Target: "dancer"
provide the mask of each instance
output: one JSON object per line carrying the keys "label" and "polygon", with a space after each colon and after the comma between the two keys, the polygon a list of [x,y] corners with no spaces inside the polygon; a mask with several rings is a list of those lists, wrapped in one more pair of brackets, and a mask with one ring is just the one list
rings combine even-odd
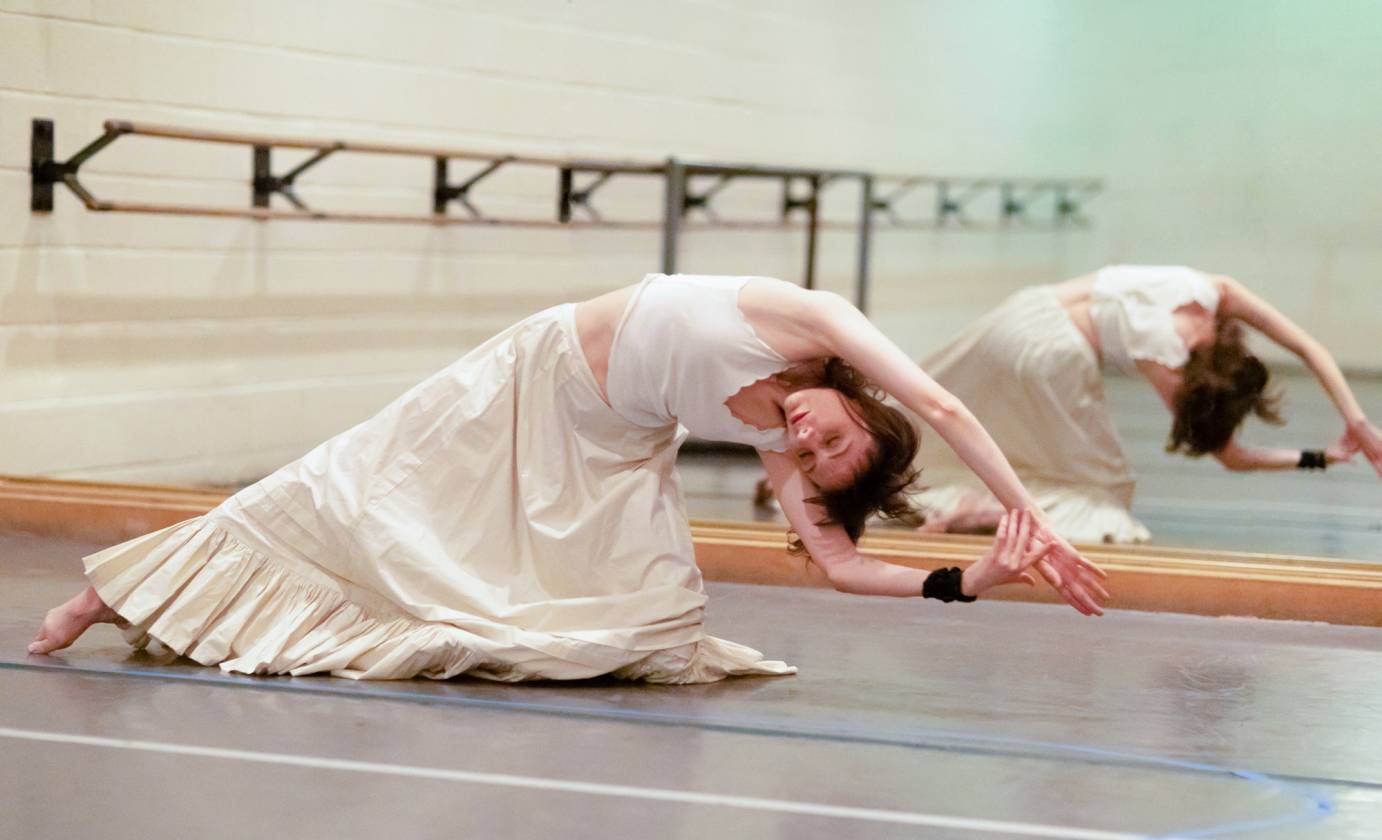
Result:
{"label": "dancer", "polygon": [[[649,275],[643,282],[582,303],[554,307],[512,326],[406,393],[378,414],[228,499],[210,513],[86,557],[90,588],[48,614],[30,652],[44,654],[68,645],[95,621],[119,621],[135,645],[152,639],[199,662],[243,673],[328,673],[355,678],[450,677],[463,672],[500,681],[604,675],[669,683],[707,682],[735,674],[784,674],[792,668],[702,632],[705,599],[673,462],[686,433],[757,446],[801,545],[839,589],[854,593],[968,600],[995,585],[1031,581],[1033,567],[1083,614],[1100,614],[1101,572],[1050,531],[999,450],[969,413],[841,298],[765,278]],[[927,420],[1016,514],[1012,537],[967,570],[929,574],[866,557],[854,548],[865,519],[877,510],[901,515],[917,443],[908,419],[877,399],[865,376]]]}
{"label": "dancer", "polygon": [[[1136,482],[1104,400],[1100,363],[1149,380],[1174,417],[1166,450],[1195,457],[1210,453],[1229,470],[1322,469],[1362,453],[1382,476],[1382,433],[1366,417],[1327,349],[1284,315],[1234,279],[1184,267],[1114,266],[1057,285],[1033,287],[1017,292],[922,365],[945,388],[965,403],[993,436],[1058,533],[1077,542],[1144,542],[1151,535],[1130,512]],[[1280,424],[1265,365],[1244,348],[1242,326],[1252,327],[1305,362],[1339,411],[1345,430],[1336,443],[1319,450],[1251,447],[1236,440],[1235,433],[1247,413]],[[1003,511],[992,495],[963,479],[919,492],[912,497],[927,519],[924,531],[992,532]],[[921,463],[943,465],[955,455],[936,442],[922,445]]]}

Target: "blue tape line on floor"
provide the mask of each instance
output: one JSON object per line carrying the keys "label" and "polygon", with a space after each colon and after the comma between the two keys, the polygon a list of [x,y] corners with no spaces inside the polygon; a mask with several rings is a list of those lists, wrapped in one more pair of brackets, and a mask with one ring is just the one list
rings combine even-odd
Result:
{"label": "blue tape line on floor", "polygon": [[[1049,753],[1073,755],[1099,763],[1233,777],[1301,798],[1304,806],[1293,813],[1259,819],[1234,821],[1148,837],[1157,840],[1204,838],[1307,824],[1323,820],[1335,811],[1334,803],[1328,795],[1305,788],[1302,784],[1267,774],[1178,759],[1124,752],[1086,745],[941,730],[911,729],[900,735],[847,726],[803,728],[771,720],[741,717],[699,716],[600,706],[527,702],[389,690],[354,682],[350,688],[327,685],[303,685],[303,679],[325,679],[318,677],[299,678],[182,674],[154,670],[0,662],[0,668],[186,682],[207,685],[354,698],[372,698],[549,715],[574,716],[620,722],[694,728],[725,733],[791,738],[1047,760],[1063,760]],[[1326,779],[1315,779],[1316,783],[1340,783]]]}

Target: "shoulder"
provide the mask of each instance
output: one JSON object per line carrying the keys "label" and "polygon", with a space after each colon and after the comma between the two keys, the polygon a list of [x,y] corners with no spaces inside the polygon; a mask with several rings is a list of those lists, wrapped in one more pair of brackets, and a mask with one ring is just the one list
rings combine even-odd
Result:
{"label": "shoulder", "polygon": [[1234,297],[1240,297],[1245,290],[1244,286],[1237,280],[1229,275],[1204,272],[1205,281],[1214,289],[1221,301]]}
{"label": "shoulder", "polygon": [[790,283],[769,278],[752,278],[743,286],[739,299],[741,312],[761,339],[785,358],[794,362],[834,355],[832,336],[851,320],[863,317],[855,307],[842,297],[831,292],[805,289]]}
{"label": "shoulder", "polygon": [[813,305],[817,302],[829,299],[844,301],[843,297],[827,291],[807,289],[796,284],[772,277],[750,276],[741,278],[743,282],[741,297],[760,302],[788,302],[801,305]]}
{"label": "shoulder", "polygon": [[806,289],[791,283],[771,278],[751,277],[744,285],[740,294],[740,307],[749,318],[793,324],[806,329],[817,329],[849,313],[857,314],[858,310],[842,296],[828,291]]}

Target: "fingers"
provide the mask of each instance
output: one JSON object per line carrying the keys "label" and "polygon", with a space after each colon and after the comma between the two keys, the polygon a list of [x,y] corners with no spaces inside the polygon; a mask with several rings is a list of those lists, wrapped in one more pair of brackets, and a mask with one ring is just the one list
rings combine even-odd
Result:
{"label": "fingers", "polygon": [[1054,564],[1048,560],[1037,561],[1036,568],[1048,582],[1064,600],[1082,614],[1088,616],[1103,616],[1103,611],[1099,601],[1087,590],[1085,582],[1073,580],[1075,578],[1062,579]]}
{"label": "fingers", "polygon": [[[1101,570],[1096,568],[1097,574],[1087,566],[1071,563],[1071,565],[1063,567],[1066,580],[1072,585],[1076,585],[1098,605],[1110,599],[1110,594],[1102,582],[1108,576]],[[1070,562],[1070,559],[1062,555],[1056,559],[1055,563]]]}
{"label": "fingers", "polygon": [[1078,611],[1086,615],[1091,614],[1085,606],[1060,582],[1060,575],[1049,561],[1043,560],[1037,563],[1036,567],[1043,577],[1064,600]]}
{"label": "fingers", "polygon": [[[1017,521],[1018,533],[1025,538],[1019,544],[1022,554],[1019,569],[1034,568],[1065,601],[1082,614],[1088,616],[1103,616],[1102,602],[1109,600],[1110,594],[1101,581],[1107,579],[1107,573],[1081,555],[1065,540],[1050,532],[1046,525],[1028,512],[1022,511]],[[1033,580],[1030,574],[1024,571],[1014,579]]]}
{"label": "fingers", "polygon": [[1015,533],[1010,532],[1011,538],[1007,544],[1007,554],[1011,560],[1015,560],[1025,549],[1032,532],[1032,516],[1028,510],[1024,509],[1017,512],[1017,519]]}
{"label": "fingers", "polygon": [[1102,569],[1084,557],[1072,546],[1062,538],[1055,536],[1057,550],[1060,558],[1101,579],[1107,579],[1107,573]]}
{"label": "fingers", "polygon": [[1072,593],[1076,600],[1085,608],[1081,610],[1085,615],[1103,616],[1103,608],[1083,584],[1070,587]]}
{"label": "fingers", "polygon": [[1100,578],[1106,578],[1107,574],[1099,567],[1084,557],[1065,539],[1052,531],[1044,522],[1036,519],[1035,524],[1037,536],[1051,543],[1053,553],[1085,569]]}
{"label": "fingers", "polygon": [[1111,597],[1109,591],[1103,586],[1099,580],[1089,575],[1082,578],[1081,582],[1085,587],[1093,589],[1098,598],[1100,604],[1108,601]]}
{"label": "fingers", "polygon": [[1049,557],[1038,561],[1035,565],[1037,570],[1050,586],[1058,590],[1062,587],[1064,580]]}
{"label": "fingers", "polygon": [[1028,548],[1023,557],[1022,567],[1025,568],[1032,564],[1050,551],[1052,547],[1050,543],[1045,542],[1034,536],[1028,544]]}

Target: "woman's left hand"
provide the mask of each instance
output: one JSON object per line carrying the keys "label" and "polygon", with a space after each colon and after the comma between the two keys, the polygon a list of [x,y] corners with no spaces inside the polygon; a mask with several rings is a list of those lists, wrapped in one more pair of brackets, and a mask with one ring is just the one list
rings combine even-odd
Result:
{"label": "woman's left hand", "polygon": [[1111,596],[1100,581],[1108,576],[1103,570],[1085,558],[1066,540],[1053,532],[1045,522],[1037,518],[1035,524],[1034,537],[1048,544],[1046,556],[1034,564],[1038,571],[1049,584],[1072,606],[1084,615],[1103,616],[1102,606]]}

